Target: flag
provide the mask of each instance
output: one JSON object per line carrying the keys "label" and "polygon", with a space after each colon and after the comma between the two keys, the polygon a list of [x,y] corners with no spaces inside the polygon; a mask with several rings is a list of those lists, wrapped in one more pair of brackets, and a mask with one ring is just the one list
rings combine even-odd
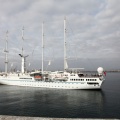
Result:
{"label": "flag", "polygon": [[104,74],[106,77],[106,72],[104,70]]}

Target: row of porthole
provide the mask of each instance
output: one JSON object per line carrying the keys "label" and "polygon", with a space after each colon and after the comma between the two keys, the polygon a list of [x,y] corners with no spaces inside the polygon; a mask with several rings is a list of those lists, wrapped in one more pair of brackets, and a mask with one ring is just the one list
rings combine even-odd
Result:
{"label": "row of porthole", "polygon": [[[43,86],[37,85],[36,86],[40,86],[40,87],[65,87],[65,88],[68,87],[68,88],[76,88],[76,87],[68,87],[68,86],[48,86],[47,85],[45,86],[44,84]],[[22,85],[27,85],[27,84],[22,84]],[[78,88],[78,87],[77,88]]]}
{"label": "row of porthole", "polygon": [[[84,79],[69,79],[72,81],[84,81]],[[96,81],[96,79],[86,79],[86,81]]]}
{"label": "row of porthole", "polygon": [[96,81],[96,79],[86,79],[86,81]]}
{"label": "row of porthole", "polygon": [[84,81],[84,79],[69,79],[72,81]]}
{"label": "row of porthole", "polygon": [[[71,82],[72,83],[65,82],[61,84],[75,84]],[[55,82],[48,82],[46,83],[51,83],[55,84]],[[62,83],[56,82],[56,84],[60,84]],[[27,81],[21,81],[24,82],[29,82]],[[35,82],[33,81],[28,81],[31,82]],[[39,83],[38,81],[36,84]],[[77,82],[76,84],[78,84]]]}

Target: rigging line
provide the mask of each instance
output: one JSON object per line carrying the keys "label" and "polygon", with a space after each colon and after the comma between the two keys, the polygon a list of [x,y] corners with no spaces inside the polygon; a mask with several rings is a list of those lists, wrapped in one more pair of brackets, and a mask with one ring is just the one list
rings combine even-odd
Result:
{"label": "rigging line", "polygon": [[[77,60],[78,57],[78,55],[77,55],[77,50],[76,47],[72,47],[72,45],[71,45],[68,43],[68,48],[67,48],[68,54],[69,56],[67,58],[69,59],[69,58],[72,58],[73,59],[72,57],[74,57],[75,60]],[[70,52],[70,50],[69,49],[71,49],[72,51]],[[74,46],[74,45],[73,46]],[[74,49],[74,50],[73,50]]]}
{"label": "rigging line", "polygon": [[67,22],[69,26],[69,27],[71,30],[71,32],[76,40],[81,40],[78,38],[76,38],[76,36],[71,26],[69,21],[67,20],[69,22]]}
{"label": "rigging line", "polygon": [[69,27],[71,30],[74,35],[74,33],[72,27],[70,25],[69,21],[67,19],[67,22],[69,26]]}
{"label": "rigging line", "polygon": [[33,58],[34,52],[37,46],[35,46],[32,51],[31,56],[29,60],[30,61],[32,62],[28,62],[31,64],[33,62]]}
{"label": "rigging line", "polygon": [[67,20],[69,22],[67,22],[69,26],[70,30],[71,28],[71,33],[72,33],[74,37],[75,35],[71,26],[70,25],[69,21]]}
{"label": "rigging line", "polygon": [[[69,26],[69,28],[70,28],[72,32],[71,32],[73,35],[74,37],[75,35],[71,26],[70,25],[69,21],[67,20],[69,22],[67,22]],[[68,45],[69,49],[71,45],[70,44],[69,42]],[[77,55],[75,55],[75,59],[77,60]],[[77,51],[75,47],[75,52],[76,53],[77,53],[76,50]]]}

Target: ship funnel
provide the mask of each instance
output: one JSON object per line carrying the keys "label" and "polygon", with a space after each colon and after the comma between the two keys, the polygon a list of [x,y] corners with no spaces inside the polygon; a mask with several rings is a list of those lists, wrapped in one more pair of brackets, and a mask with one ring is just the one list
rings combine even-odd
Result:
{"label": "ship funnel", "polygon": [[23,75],[26,71],[26,57],[28,57],[28,55],[24,56],[21,54],[18,55],[22,58],[21,67],[21,72]]}
{"label": "ship funnel", "polygon": [[98,74],[101,75],[103,74],[104,69],[101,67],[100,66],[97,70]]}

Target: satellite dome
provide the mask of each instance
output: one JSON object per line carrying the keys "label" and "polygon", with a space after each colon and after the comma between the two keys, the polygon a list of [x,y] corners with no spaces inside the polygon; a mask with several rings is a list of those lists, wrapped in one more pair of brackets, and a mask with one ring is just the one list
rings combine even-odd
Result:
{"label": "satellite dome", "polygon": [[98,74],[101,75],[103,74],[104,69],[101,67],[100,66],[97,70]]}

